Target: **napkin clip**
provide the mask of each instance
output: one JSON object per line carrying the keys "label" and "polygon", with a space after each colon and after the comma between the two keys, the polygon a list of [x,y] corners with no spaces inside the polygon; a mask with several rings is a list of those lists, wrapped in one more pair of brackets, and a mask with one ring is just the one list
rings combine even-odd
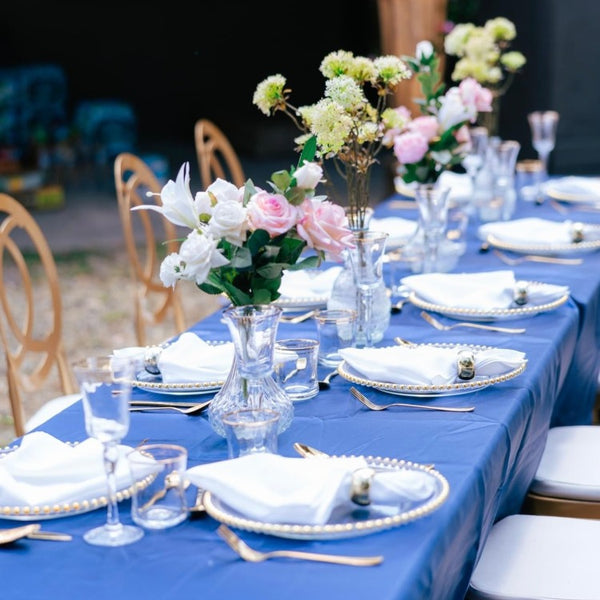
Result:
{"label": "napkin clip", "polygon": [[371,484],[376,472],[373,468],[367,467],[362,467],[352,472],[352,475],[350,491],[350,499],[356,504],[363,506],[368,506],[371,502],[370,496]]}
{"label": "napkin clip", "polygon": [[469,350],[462,350],[458,352],[457,359],[457,375],[460,380],[470,380],[474,378],[475,374],[475,360],[473,352]]}
{"label": "napkin clip", "polygon": [[571,226],[570,231],[572,242],[576,244],[584,241],[584,227],[583,223],[579,222],[573,222]]}
{"label": "napkin clip", "polygon": [[527,304],[529,300],[528,293],[528,283],[525,281],[516,281],[513,291],[513,299],[514,303],[518,306],[522,306]]}

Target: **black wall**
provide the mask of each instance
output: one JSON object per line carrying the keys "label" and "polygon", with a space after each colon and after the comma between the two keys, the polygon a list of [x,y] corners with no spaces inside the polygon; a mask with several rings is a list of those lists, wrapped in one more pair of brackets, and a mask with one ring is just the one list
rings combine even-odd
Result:
{"label": "black wall", "polygon": [[[280,73],[287,77],[295,105],[312,103],[322,96],[323,79],[318,70],[322,57],[332,50],[345,49],[364,55],[380,53],[376,0],[326,0],[297,3],[263,0],[198,1],[191,4],[175,1],[88,2],[61,0],[50,2],[5,3],[0,12],[0,67],[42,62],[59,63],[67,74],[69,110],[85,99],[114,98],[129,101],[137,113],[140,144],[158,147],[181,143],[193,145],[193,123],[204,116],[220,124],[242,155],[262,157],[290,148],[296,131],[285,116],[265,117],[251,102],[256,84],[268,75]],[[500,133],[504,139],[516,139],[523,145],[519,159],[534,156],[526,116],[530,110],[553,108],[561,113],[557,145],[550,159],[553,172],[600,172],[600,82],[595,68],[600,62],[600,1],[586,0],[480,0],[476,24],[482,24],[486,18],[502,15],[514,21],[519,35],[513,46],[527,55],[528,63],[502,101]]]}

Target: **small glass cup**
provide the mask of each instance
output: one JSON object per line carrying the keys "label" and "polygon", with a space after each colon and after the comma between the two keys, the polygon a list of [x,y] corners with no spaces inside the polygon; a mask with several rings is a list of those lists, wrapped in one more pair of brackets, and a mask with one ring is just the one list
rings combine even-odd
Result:
{"label": "small glass cup", "polygon": [[132,498],[131,516],[134,522],[146,529],[157,530],[173,527],[186,519],[188,515],[184,481],[187,464],[187,450],[182,446],[170,444],[147,444],[139,447],[128,455],[130,472],[135,485],[135,492]]}
{"label": "small glass cup", "polygon": [[516,163],[516,186],[520,199],[526,202],[534,202],[541,203],[543,200],[543,190],[542,188],[545,178],[544,166],[542,161],[538,159],[526,159]]}
{"label": "small glass cup", "polygon": [[312,339],[284,339],[276,341],[275,346],[274,371],[276,380],[279,385],[293,401],[307,400],[316,396],[319,390],[317,372],[319,344],[318,340]]}
{"label": "small glass cup", "polygon": [[225,430],[228,447],[228,458],[235,458],[254,453],[277,453],[278,443],[278,425],[281,413],[272,409],[248,408],[225,413],[222,417],[222,422]]}
{"label": "small glass cup", "polygon": [[340,364],[343,360],[338,351],[343,348],[355,346],[356,336],[357,312],[349,309],[328,309],[318,311],[314,318],[317,324],[319,344],[318,363],[330,367],[334,367]]}

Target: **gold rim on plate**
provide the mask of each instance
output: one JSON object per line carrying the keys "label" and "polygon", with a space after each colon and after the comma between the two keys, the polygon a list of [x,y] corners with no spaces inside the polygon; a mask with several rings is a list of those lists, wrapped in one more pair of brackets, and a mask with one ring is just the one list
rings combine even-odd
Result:
{"label": "gold rim on plate", "polygon": [[[421,298],[414,291],[409,294],[408,299],[412,304],[422,309],[434,312],[448,316],[468,317],[472,320],[490,321],[497,320],[506,320],[529,316],[533,316],[540,313],[551,311],[561,306],[567,302],[570,296],[569,291],[554,301],[541,304],[530,304],[518,307],[480,309],[470,308],[465,308],[436,304],[425,300]],[[540,282],[530,281],[526,283],[531,287],[547,285]]]}
{"label": "gold rim on plate", "polygon": [[[107,496],[101,496],[51,504],[37,505],[0,505],[0,519],[19,520],[24,521],[50,519],[81,514],[105,507],[108,502]],[[120,502],[131,497],[136,487],[142,488],[149,484],[146,478],[131,485],[118,490],[116,494],[116,501]],[[20,446],[16,445],[0,449],[0,460],[4,457],[17,450]],[[71,446],[75,446],[80,442],[65,442]]]}
{"label": "gold rim on plate", "polygon": [[[397,514],[384,514],[391,507],[372,507],[371,505],[363,507],[348,503],[348,521],[335,521],[320,525],[307,525],[288,523],[270,523],[247,518],[230,508],[209,492],[204,492],[203,503],[208,514],[222,523],[243,530],[286,538],[307,540],[334,539],[360,536],[405,524],[428,515],[441,506],[448,496],[450,487],[446,478],[430,466],[403,460],[368,456],[364,457],[371,468],[382,470],[392,470],[409,469],[425,473],[435,480],[436,489],[432,498],[420,503],[411,503],[411,507],[405,510],[401,509]],[[340,458],[336,456],[318,458],[318,460],[326,460]]]}
{"label": "gold rim on plate", "polygon": [[[507,381],[523,373],[527,364],[527,359],[524,359],[523,363],[501,375],[479,380],[471,380],[462,382],[436,385],[418,384],[405,384],[371,380],[355,372],[350,365],[343,361],[339,364],[337,369],[340,376],[353,383],[373,388],[386,393],[405,396],[432,397],[431,398],[469,393],[500,383]],[[428,347],[458,349],[470,349],[475,353],[479,351],[495,349],[491,346],[454,343],[427,343],[425,344],[412,344],[411,347]],[[389,348],[397,348],[396,345]]]}

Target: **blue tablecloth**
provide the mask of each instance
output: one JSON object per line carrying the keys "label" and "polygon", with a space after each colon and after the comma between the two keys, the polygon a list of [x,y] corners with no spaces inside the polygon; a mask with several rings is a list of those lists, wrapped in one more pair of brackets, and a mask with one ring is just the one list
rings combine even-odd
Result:
{"label": "blue tablecloth", "polygon": [[[370,568],[346,567],[281,559],[258,564],[244,562],[214,533],[219,524],[206,515],[163,532],[148,532],[140,542],[116,549],[92,547],[81,540],[82,533],[105,520],[105,509],[49,522],[47,528],[71,532],[76,538],[70,543],[27,541],[0,551],[3,593],[12,599],[97,599],[118,598],[223,600],[232,598],[291,599],[347,599],[370,597],[379,600],[463,599],[476,558],[494,521],[518,510],[540,459],[549,425],[589,423],[595,398],[599,359],[599,314],[600,254],[586,254],[583,266],[565,266],[524,263],[513,268],[518,278],[570,285],[572,298],[558,310],[509,323],[528,330],[521,336],[466,329],[440,332],[424,322],[415,306],[406,305],[400,314],[394,315],[382,346],[398,335],[416,342],[465,341],[526,351],[529,362],[522,376],[471,394],[429,401],[446,405],[475,404],[476,412],[459,414],[403,409],[369,412],[349,394],[350,384],[337,376],[329,390],[308,401],[296,403],[292,426],[279,437],[280,454],[294,457],[293,442],[300,441],[332,454],[356,454],[403,458],[422,463],[432,463],[450,481],[449,499],[433,514],[399,527],[348,540],[298,541],[248,533],[242,536],[260,550],[283,548],[347,554],[384,554],[384,564]],[[155,442],[177,442],[188,448],[190,466],[226,458],[226,441],[212,431],[205,416],[192,417],[168,413],[134,413],[125,443],[135,445],[145,438]],[[44,429],[65,441],[85,439],[82,409],[78,403],[45,425]],[[454,271],[475,271],[508,268],[491,253],[480,253],[474,224],[469,229],[468,251]],[[194,331],[209,338],[229,338],[218,313],[194,326]],[[279,324],[278,337],[316,336],[316,325],[310,321],[299,325]],[[517,216],[536,215],[559,220],[566,218],[548,206],[520,206]],[[390,400],[391,396],[369,389],[364,391],[376,401]],[[122,520],[130,522],[128,501],[120,504]],[[393,214],[388,203],[377,208],[378,217]],[[600,221],[600,216],[582,212],[579,219]],[[7,527],[16,523],[0,519],[0,526]],[[417,213],[394,212],[409,219]]]}

